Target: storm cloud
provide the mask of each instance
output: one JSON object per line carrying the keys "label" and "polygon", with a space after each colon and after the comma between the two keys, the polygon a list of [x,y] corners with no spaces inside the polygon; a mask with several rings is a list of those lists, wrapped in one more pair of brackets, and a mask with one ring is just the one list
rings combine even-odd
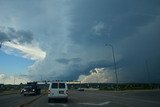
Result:
{"label": "storm cloud", "polygon": [[[108,52],[112,49],[108,47],[104,47],[104,44],[108,43],[113,45],[116,55],[117,65],[119,70],[118,71],[119,81],[124,82],[140,82],[138,81],[148,82],[147,77],[145,62],[146,59],[149,63],[150,78],[152,82],[159,81],[159,76],[160,74],[158,66],[159,60],[160,59],[159,55],[160,41],[159,43],[160,38],[159,33],[160,35],[159,29],[160,7],[159,9],[160,2],[156,0],[152,1],[137,1],[127,0],[117,1],[119,0],[111,1],[112,0],[106,1],[93,1],[87,0],[83,6],[83,10],[82,7],[83,1],[80,2],[74,11],[74,26],[72,30],[73,31],[70,36],[74,43],[82,46],[86,53],[90,55],[86,58],[91,58],[97,62],[99,57],[103,54],[101,53],[106,53],[106,56],[103,56],[104,60],[106,59],[106,65],[104,67],[108,65],[112,60],[112,58],[105,58],[108,56],[112,57],[112,53]],[[77,35],[79,36],[74,36]]]}
{"label": "storm cloud", "polygon": [[[59,13],[60,16],[64,16],[67,14],[66,18],[65,23],[70,23],[70,26],[66,26],[55,28],[58,29],[64,29],[69,33],[56,36],[48,37],[54,39],[52,43],[58,44],[57,47],[53,46],[53,53],[52,50],[48,51],[54,54],[48,54],[48,59],[45,60],[43,64],[44,70],[46,70],[50,64],[50,66],[54,65],[54,67],[49,67],[49,75],[54,75],[54,79],[78,79],[80,75],[89,75],[90,70],[97,68],[109,68],[110,72],[115,72],[114,71],[114,67],[111,48],[104,45],[107,43],[114,46],[119,82],[148,82],[146,75],[145,59],[150,62],[149,69],[151,76],[152,81],[156,82],[160,80],[159,75],[160,75],[159,68],[159,53],[160,39],[159,35],[160,33],[158,29],[160,24],[159,25],[160,12],[159,14],[160,7],[159,9],[160,2],[155,0],[155,1],[122,0],[122,1],[117,0],[113,1],[109,0],[103,0],[99,1],[95,0],[88,0],[84,1],[76,1],[69,3],[70,5],[65,7],[67,11],[64,13]],[[71,63],[74,56],[81,59],[75,63]],[[110,80],[110,82],[115,80],[114,77],[114,73],[112,73],[113,80]],[[57,32],[53,32],[53,33],[57,34]],[[42,70],[38,70],[39,73]],[[54,40],[58,40],[57,42]]]}
{"label": "storm cloud", "polygon": [[13,41],[15,41],[21,43],[31,43],[33,39],[33,33],[31,31],[19,30],[14,29],[16,28],[8,27],[0,26],[0,42]]}
{"label": "storm cloud", "polygon": [[[15,3],[10,3],[11,7],[15,7],[14,9],[17,13],[13,13],[9,15],[9,19],[16,19],[14,20],[9,20],[15,27],[23,29],[29,29],[29,31],[19,31],[12,28],[7,28],[8,31],[0,30],[0,41],[17,38],[18,41],[22,43],[26,42],[28,43],[33,40],[36,40],[39,44],[40,48],[46,52],[46,57],[42,60],[33,64],[28,70],[28,74],[34,77],[30,79],[37,80],[42,74],[43,79],[50,80],[58,79],[61,80],[76,80],[83,75],[90,78],[97,78],[89,72],[98,69],[103,69],[101,74],[104,74],[103,79],[107,82],[115,82],[114,66],[111,47],[104,45],[107,44],[111,44],[114,48],[119,82],[160,82],[160,44],[160,6],[160,0],[87,0],[64,0],[60,1],[56,0],[47,0],[49,1],[27,2],[20,1],[19,4],[26,5],[23,7],[17,7]],[[148,80],[146,69],[147,69],[145,62],[148,61],[148,71],[151,73]],[[5,23],[0,22],[4,25],[10,26],[4,17],[1,16]],[[10,14],[7,10],[5,14]],[[31,3],[33,6],[29,7]],[[27,18],[28,15],[31,18]],[[32,33],[34,33],[34,39]],[[108,77],[110,81],[107,81]]]}

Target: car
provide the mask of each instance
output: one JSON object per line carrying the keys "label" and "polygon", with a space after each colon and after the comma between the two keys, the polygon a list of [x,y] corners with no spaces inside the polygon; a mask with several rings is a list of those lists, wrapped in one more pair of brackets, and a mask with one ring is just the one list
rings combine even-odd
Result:
{"label": "car", "polygon": [[48,103],[50,103],[52,99],[56,100],[57,99],[63,99],[66,103],[68,100],[68,88],[66,83],[64,82],[51,82],[49,83],[48,96]]}
{"label": "car", "polygon": [[20,94],[23,94],[24,90],[25,92],[25,87],[21,89]]}
{"label": "car", "polygon": [[30,95],[39,95],[41,92],[41,90],[38,86],[37,82],[28,82],[27,85],[28,86],[26,86],[21,90],[21,94],[25,95],[23,96]]}
{"label": "car", "polygon": [[31,87],[33,86],[28,86],[24,87],[21,91],[21,95],[22,93],[25,97],[27,95],[31,95],[35,94],[35,90]]}

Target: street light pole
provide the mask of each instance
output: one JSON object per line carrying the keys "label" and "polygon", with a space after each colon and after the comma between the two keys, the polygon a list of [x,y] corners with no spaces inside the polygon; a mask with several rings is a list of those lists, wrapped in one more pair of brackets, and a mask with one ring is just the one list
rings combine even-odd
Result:
{"label": "street light pole", "polygon": [[0,42],[0,49],[2,46],[2,42]]}
{"label": "street light pole", "polygon": [[105,44],[105,46],[110,46],[112,50],[112,54],[114,63],[115,74],[116,78],[116,92],[118,89],[118,82],[117,69],[116,61],[115,57],[114,48],[111,44]]}

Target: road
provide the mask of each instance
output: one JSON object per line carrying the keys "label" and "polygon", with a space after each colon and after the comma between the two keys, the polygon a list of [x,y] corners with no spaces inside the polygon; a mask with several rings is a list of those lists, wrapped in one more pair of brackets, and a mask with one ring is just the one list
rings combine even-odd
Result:
{"label": "road", "polygon": [[29,101],[31,101],[36,98],[40,96],[25,96],[18,94],[11,94],[9,95],[1,95],[0,98],[0,107],[18,107],[20,105]]}
{"label": "road", "polygon": [[48,103],[47,96],[40,97],[39,99],[29,105],[26,106],[28,107],[100,107],[98,106],[103,107],[160,107],[160,91],[126,91],[116,92],[98,91],[83,91],[85,92],[79,91],[69,91],[69,98],[68,103],[62,102],[64,101],[59,101]]}

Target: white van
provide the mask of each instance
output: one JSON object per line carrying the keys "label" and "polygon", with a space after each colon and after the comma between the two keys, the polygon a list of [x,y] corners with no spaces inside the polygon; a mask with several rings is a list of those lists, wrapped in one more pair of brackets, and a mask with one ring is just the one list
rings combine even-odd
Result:
{"label": "white van", "polygon": [[68,100],[68,88],[66,83],[64,82],[52,82],[49,84],[48,97],[48,102],[49,102],[53,99],[64,99],[65,102],[69,101]]}

